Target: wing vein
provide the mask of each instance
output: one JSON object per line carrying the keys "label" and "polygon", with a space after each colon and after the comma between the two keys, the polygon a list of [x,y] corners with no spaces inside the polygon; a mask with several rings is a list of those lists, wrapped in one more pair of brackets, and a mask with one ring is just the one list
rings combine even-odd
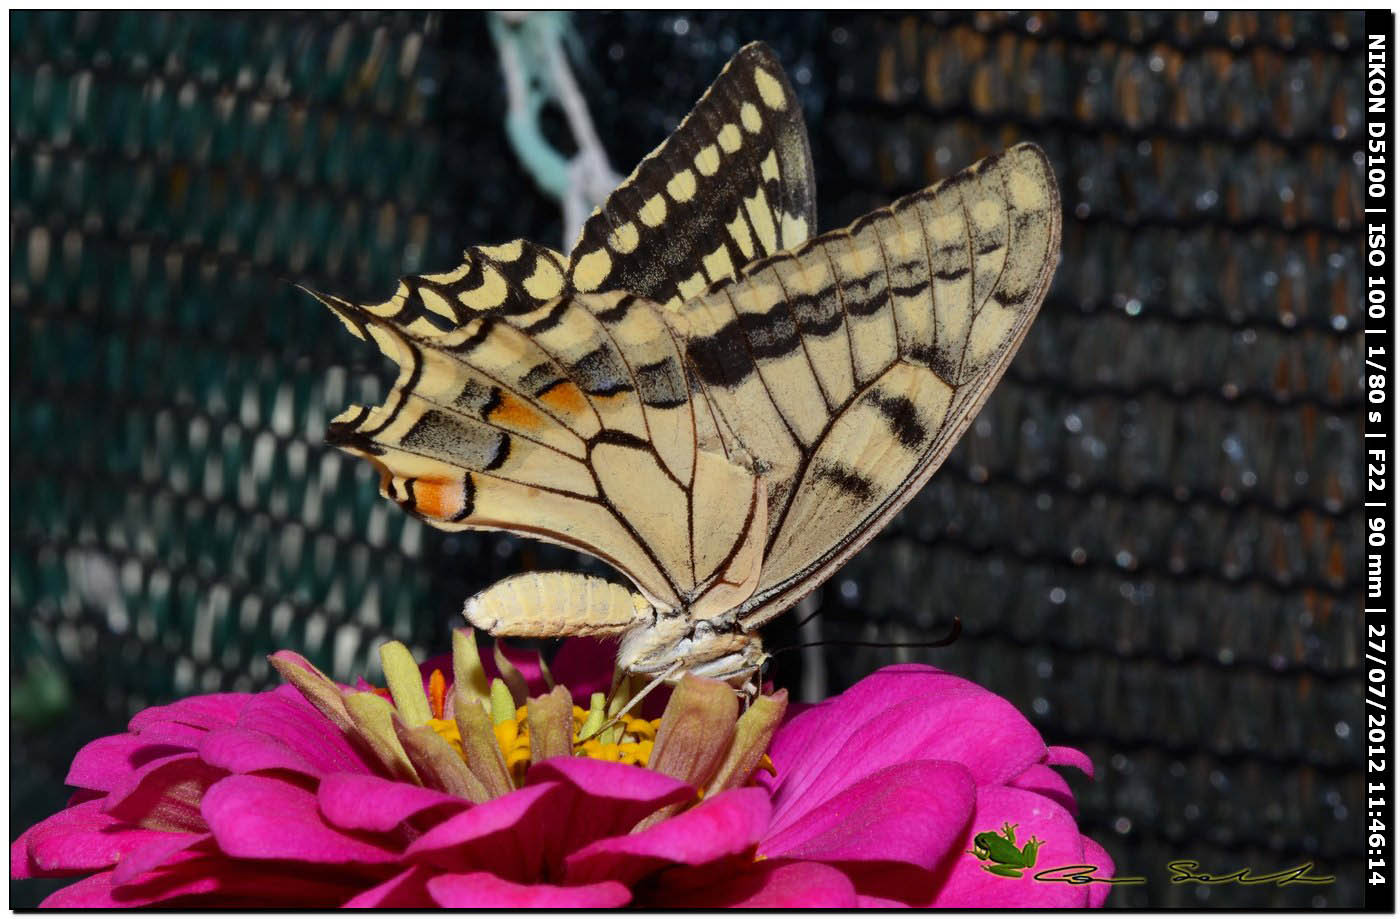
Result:
{"label": "wing vein", "polygon": [[850,315],[845,302],[844,294],[842,290],[841,277],[836,268],[835,263],[824,242],[817,240],[816,244],[821,250],[827,261],[840,308],[843,316],[843,328],[846,334],[848,346],[848,356],[850,363],[853,390],[860,383],[855,361],[855,347],[852,335]]}
{"label": "wing vein", "polygon": [[754,368],[755,373],[774,409],[776,414],[796,446],[800,454],[806,455],[806,449],[799,438],[773,395],[757,359],[753,356],[752,349],[747,333],[743,328],[743,321],[737,306],[734,301],[730,289],[724,289],[726,302],[730,305],[740,332],[739,337],[743,344],[746,353]]}
{"label": "wing vein", "polygon": [[[937,307],[937,281],[934,275],[929,237],[919,205],[915,203],[909,208],[919,229],[926,259],[926,281],[929,294],[929,306],[932,322],[933,340],[927,344],[930,355],[936,355],[936,351],[940,337],[939,317]],[[931,357],[930,362],[936,361],[936,357]]]}
{"label": "wing vein", "polygon": [[[503,328],[536,348],[550,360],[563,377],[578,387],[578,382],[573,376],[566,364],[553,352],[537,339],[531,336],[515,325],[507,317],[483,316],[480,321],[490,323],[492,328]],[[600,429],[607,428],[591,397],[585,399]],[[449,355],[460,363],[478,369],[466,359],[458,356],[448,348],[438,349]],[[545,410],[568,428],[569,424],[546,408]],[[537,397],[531,393],[527,398],[533,404],[540,404]],[[587,397],[587,393],[579,386],[580,391]]]}
{"label": "wing vein", "polygon": [[[897,359],[901,358],[900,343],[901,339],[898,316],[898,312],[894,299],[894,293],[891,286],[891,276],[888,258],[878,225],[872,225],[872,235],[880,252],[884,269],[885,285],[890,314],[894,327],[895,336],[894,347]],[[889,212],[893,218],[892,208]]]}
{"label": "wing vein", "polygon": [[773,269],[772,273],[783,295],[784,303],[792,319],[797,339],[802,349],[804,359],[812,373],[813,378],[827,408],[828,416],[832,410],[832,402],[830,397],[827,393],[807,347],[803,325],[793,305],[789,294],[779,272]]}

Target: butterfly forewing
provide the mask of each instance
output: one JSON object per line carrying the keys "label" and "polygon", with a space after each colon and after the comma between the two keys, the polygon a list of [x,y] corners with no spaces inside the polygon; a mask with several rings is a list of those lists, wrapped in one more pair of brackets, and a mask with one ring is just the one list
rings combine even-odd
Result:
{"label": "butterfly forewing", "polygon": [[801,108],[778,62],[764,45],[754,43],[739,51],[673,134],[638,165],[633,173],[587,221],[576,243],[568,270],[569,281],[580,291],[622,290],[672,306],[703,291],[711,283],[733,277],[749,262],[803,243],[816,230],[815,195],[811,157]]}
{"label": "butterfly forewing", "polygon": [[669,315],[686,344],[688,358],[734,449],[750,456],[768,488],[768,539],[758,591],[740,609],[752,627],[792,604],[865,543],[909,499],[945,458],[1002,373],[1044,297],[1059,249],[1059,209],[1053,174],[1039,148],[1022,144],[855,223],[748,268],[737,281],[716,286]]}
{"label": "butterfly forewing", "polygon": [[335,311],[352,333],[364,339],[363,314],[386,320],[420,337],[431,338],[458,329],[474,318],[484,315],[506,315],[533,310],[564,292],[565,259],[560,253],[524,239],[496,246],[476,246],[466,249],[462,263],[447,273],[403,277],[392,298],[382,303],[357,307],[359,314],[353,317],[340,307],[352,306],[342,299],[312,291],[313,295]]}

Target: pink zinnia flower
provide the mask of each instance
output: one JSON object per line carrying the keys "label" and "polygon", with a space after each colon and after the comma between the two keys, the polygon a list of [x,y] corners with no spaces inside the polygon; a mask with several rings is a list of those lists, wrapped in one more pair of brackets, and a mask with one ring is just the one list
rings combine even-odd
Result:
{"label": "pink zinnia flower", "polygon": [[611,683],[611,649],[594,641],[568,641],[550,670],[520,654],[481,663],[469,632],[456,633],[450,679],[432,661],[420,670],[400,644],[381,649],[390,690],[338,686],[288,651],[273,660],[291,684],[270,692],[196,697],[138,714],[125,734],[98,739],[79,752],[67,780],[79,788],[67,809],[26,831],[12,846],[12,877],[90,875],[46,899],[45,906],[537,906],[1080,906],[1101,904],[1108,885],[1053,883],[991,874],[971,851],[975,835],[1014,823],[1019,839],[1040,841],[1036,867],[1089,864],[1104,878],[1114,870],[1105,852],[1077,831],[1069,788],[1051,765],[1089,766],[1076,751],[1049,747],[1009,703],[962,679],[918,664],[886,668],[824,703],[785,713],[785,693],[762,697],[745,712],[725,685],[687,676],[656,720],[626,715],[612,725],[602,691]]}

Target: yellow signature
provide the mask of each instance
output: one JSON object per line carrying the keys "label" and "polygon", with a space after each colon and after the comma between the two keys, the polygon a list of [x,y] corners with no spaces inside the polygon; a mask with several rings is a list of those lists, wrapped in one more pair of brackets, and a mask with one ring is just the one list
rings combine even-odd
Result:
{"label": "yellow signature", "polygon": [[1307,873],[1314,868],[1314,864],[1309,862],[1263,875],[1252,874],[1250,868],[1242,868],[1230,874],[1214,875],[1199,871],[1201,863],[1192,859],[1180,859],[1168,863],[1167,868],[1171,875],[1170,879],[1173,884],[1184,884],[1193,883],[1207,885],[1234,883],[1245,885],[1264,884],[1275,884],[1280,887],[1292,884],[1329,884],[1335,882],[1335,876],[1312,876]]}
{"label": "yellow signature", "polygon": [[[1336,882],[1335,876],[1316,876],[1308,873],[1314,869],[1314,863],[1308,862],[1266,874],[1254,874],[1250,868],[1243,868],[1228,874],[1215,875],[1201,871],[1199,861],[1192,859],[1180,859],[1167,863],[1171,884],[1188,884],[1217,885],[1232,883],[1244,885],[1273,884],[1280,886],[1295,884],[1323,885]],[[1078,885],[1097,883],[1114,885],[1146,884],[1146,877],[1101,877],[1096,875],[1097,866],[1083,864],[1060,866],[1041,870],[1032,876],[1038,882]]]}

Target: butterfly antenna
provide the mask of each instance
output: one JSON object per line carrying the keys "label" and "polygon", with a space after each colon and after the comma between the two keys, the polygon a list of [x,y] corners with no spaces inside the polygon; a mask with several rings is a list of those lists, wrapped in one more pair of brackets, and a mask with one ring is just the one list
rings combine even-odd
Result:
{"label": "butterfly antenna", "polygon": [[847,646],[882,648],[937,648],[951,645],[960,637],[962,628],[960,617],[955,617],[948,633],[941,638],[935,640],[911,642],[876,642],[840,639],[829,639],[792,645],[773,651],[771,655],[773,657],[786,652],[803,648],[832,644]]}
{"label": "butterfly antenna", "polygon": [[817,617],[823,610],[822,605],[816,605],[812,610],[805,615],[796,623],[795,628],[799,629]]}

